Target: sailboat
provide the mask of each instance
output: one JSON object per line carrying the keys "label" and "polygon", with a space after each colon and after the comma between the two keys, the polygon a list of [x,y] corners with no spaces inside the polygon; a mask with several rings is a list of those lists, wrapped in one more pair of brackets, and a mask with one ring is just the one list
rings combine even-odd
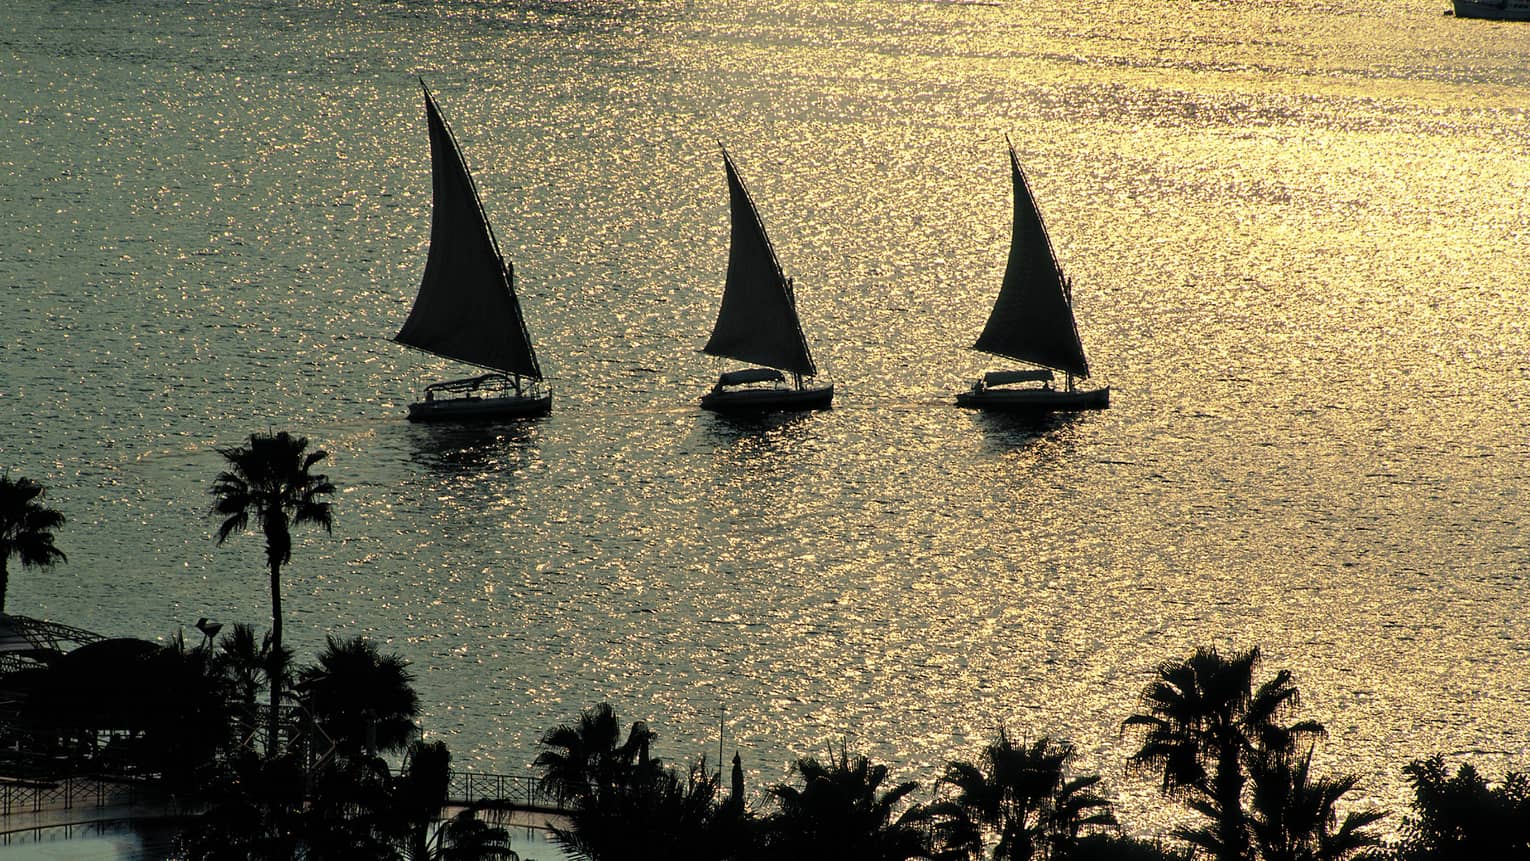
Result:
{"label": "sailboat", "polygon": [[816,382],[817,370],[798,318],[793,280],[786,277],[753,202],[726,148],[722,149],[730,195],[731,237],[726,279],[720,311],[703,353],[756,365],[722,373],[713,388],[700,399],[701,407],[716,411],[760,412],[823,409],[831,406],[834,384]]}
{"label": "sailboat", "polygon": [[480,376],[428,384],[421,402],[410,404],[407,417],[412,421],[505,419],[541,415],[551,411],[551,389],[545,384],[514,289],[513,269],[504,259],[454,134],[422,79],[432,156],[433,200],[430,245],[421,284],[411,312],[394,340],[407,346],[490,371]]}
{"label": "sailboat", "polygon": [[[1073,314],[1071,280],[1063,273],[1013,147],[1007,140],[1012,170],[1014,209],[1011,246],[1002,286],[987,323],[973,349],[1025,363],[1032,367],[988,372],[966,391],[956,394],[957,405],[976,408],[1027,410],[1042,412],[1105,409],[1109,407],[1109,387],[1079,388],[1076,381],[1089,377],[1089,368]],[[1058,371],[1066,377],[1061,389],[1052,385]]]}

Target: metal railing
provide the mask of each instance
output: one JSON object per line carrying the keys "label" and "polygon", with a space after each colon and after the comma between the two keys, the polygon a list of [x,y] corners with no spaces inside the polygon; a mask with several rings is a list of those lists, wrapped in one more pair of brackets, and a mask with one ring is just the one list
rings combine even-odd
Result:
{"label": "metal railing", "polygon": [[46,810],[65,810],[88,806],[100,808],[112,805],[130,805],[145,799],[137,784],[76,775],[52,781],[10,780],[0,781],[0,817],[23,813],[37,813]]}
{"label": "metal railing", "polygon": [[[149,804],[163,807],[167,801],[162,792],[155,792],[153,787],[133,781],[104,779],[96,776],[73,776],[49,780],[0,779],[0,817],[87,808]],[[561,811],[555,798],[540,789],[538,779],[533,776],[454,771],[449,772],[447,797],[449,805],[460,806],[480,805],[499,808],[549,812]]]}
{"label": "metal railing", "polygon": [[560,809],[556,799],[541,790],[536,777],[529,775],[513,775],[450,771],[447,796],[450,804],[467,806],[482,804],[491,806],[544,811],[556,811]]}

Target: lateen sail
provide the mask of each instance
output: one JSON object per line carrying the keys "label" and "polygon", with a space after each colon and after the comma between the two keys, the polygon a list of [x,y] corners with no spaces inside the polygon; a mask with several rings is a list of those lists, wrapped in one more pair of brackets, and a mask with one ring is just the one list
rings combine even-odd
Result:
{"label": "lateen sail", "polygon": [[1011,144],[1009,151],[1013,174],[1014,210],[1012,242],[1002,286],[988,321],[974,348],[988,353],[1048,367],[1082,377],[1088,377],[1088,365],[1074,319],[1065,280],[1052,249],[1048,235]]}
{"label": "lateen sail", "polygon": [[817,373],[796,313],[794,296],[750,197],[725,149],[724,158],[730,192],[731,236],[727,275],[721,307],[711,337],[703,349],[706,354],[752,363],[807,376]]}
{"label": "lateen sail", "polygon": [[513,287],[513,274],[501,254],[470,174],[450,128],[423,82],[431,145],[433,176],[433,203],[430,248],[419,291],[409,317],[394,339],[399,342],[453,360],[540,380],[542,376]]}

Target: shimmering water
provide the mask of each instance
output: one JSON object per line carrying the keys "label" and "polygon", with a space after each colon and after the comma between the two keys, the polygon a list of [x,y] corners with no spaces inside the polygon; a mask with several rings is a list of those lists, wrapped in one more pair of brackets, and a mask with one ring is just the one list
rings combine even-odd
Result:
{"label": "shimmering water", "polygon": [[[1149,783],[1121,773],[1131,742],[1117,732],[1156,663],[1204,644],[1265,647],[1269,668],[1293,668],[1307,715],[1329,724],[1323,767],[1360,774],[1364,797],[1400,809],[1402,764],[1435,751],[1467,755],[1491,774],[1526,763],[1530,685],[1525,497],[1530,480],[1526,238],[1530,215],[1530,27],[1445,18],[1442,0],[1105,3],[717,2],[11,2],[0,15],[0,352],[0,466],[43,481],[70,522],[59,538],[68,566],[13,575],[8,607],[112,634],[166,636],[204,616],[264,624],[269,611],[258,538],[214,548],[207,492],[225,446],[256,430],[292,429],[327,449],[339,494],[335,536],[303,535],[286,576],[288,638],[306,658],[329,632],[375,636],[414,663],[430,729],[481,770],[526,768],[541,730],[602,699],[655,724],[666,757],[716,756],[719,717],[757,785],[780,778],[790,758],[843,740],[927,784],[946,758],[971,755],[995,727],[1070,738],[1121,799],[1128,826],[1153,831],[1166,821]],[[519,283],[530,327],[557,390],[554,416],[522,426],[461,429],[410,426],[401,416],[422,384],[464,371],[390,343],[423,268],[430,194],[420,75],[453,120]],[[1004,134],[1015,141],[1075,287],[1085,348],[1114,395],[1112,410],[1035,428],[952,408],[951,394],[992,363],[969,349],[997,289],[1010,225]],[[697,353],[715,314],[726,259],[726,195],[717,141],[730,146],[797,285],[808,338],[840,387],[834,411],[759,423],[730,423],[694,407],[719,367]]]}

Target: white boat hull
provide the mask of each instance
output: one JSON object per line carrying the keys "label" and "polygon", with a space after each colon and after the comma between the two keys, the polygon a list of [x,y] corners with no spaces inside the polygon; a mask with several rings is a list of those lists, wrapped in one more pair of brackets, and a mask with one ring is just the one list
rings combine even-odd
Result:
{"label": "white boat hull", "polygon": [[715,390],[703,396],[700,402],[701,408],[721,412],[754,412],[797,411],[827,409],[831,407],[834,388],[833,383],[829,385],[799,388],[751,388]]}
{"label": "white boat hull", "polygon": [[527,396],[483,397],[475,396],[440,399],[414,403],[409,406],[408,417],[410,421],[484,421],[533,417],[549,414],[551,406],[551,393],[540,396]]}
{"label": "white boat hull", "polygon": [[994,410],[1025,410],[1041,412],[1058,412],[1108,409],[1109,405],[1109,386],[1097,389],[1077,390],[1072,391],[1049,389],[1025,388],[988,388],[957,393],[956,404],[965,407]]}
{"label": "white boat hull", "polygon": [[1530,20],[1530,0],[1453,0],[1453,9],[1455,17],[1500,20]]}

